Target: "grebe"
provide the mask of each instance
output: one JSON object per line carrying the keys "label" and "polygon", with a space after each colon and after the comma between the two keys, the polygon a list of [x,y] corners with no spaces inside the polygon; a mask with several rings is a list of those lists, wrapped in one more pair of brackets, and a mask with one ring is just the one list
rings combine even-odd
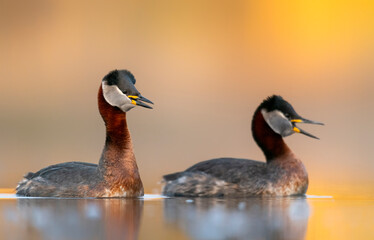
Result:
{"label": "grebe", "polygon": [[31,173],[26,174],[17,187],[17,194],[22,196],[79,198],[88,197],[134,197],[143,196],[144,192],[142,182],[138,170],[134,153],[131,139],[126,120],[126,112],[136,106],[141,106],[147,108],[153,108],[143,102],[154,104],[152,102],[141,95],[134,85],[136,80],[132,74],[126,70],[114,70],[107,74],[103,79],[98,92],[98,105],[99,111],[106,125],[106,139],[104,148],[98,164],[79,162],[70,162],[53,165],[42,169],[35,173]]}
{"label": "grebe", "polygon": [[305,119],[298,115],[291,105],[280,96],[273,95],[264,100],[257,109],[254,114],[252,122],[252,133],[254,139],[263,152],[266,158],[266,163],[252,160],[232,158],[221,158],[204,161],[196,164],[182,172],[175,173],[163,176],[165,184],[163,188],[163,194],[167,196],[206,197],[237,197],[260,196],[281,196],[302,195],[306,193],[308,186],[308,174],[303,164],[294,154],[284,141],[282,137],[288,136],[294,133],[300,133],[313,138],[318,138],[304,131],[296,126],[295,123],[306,123],[324,125],[321,123]]}

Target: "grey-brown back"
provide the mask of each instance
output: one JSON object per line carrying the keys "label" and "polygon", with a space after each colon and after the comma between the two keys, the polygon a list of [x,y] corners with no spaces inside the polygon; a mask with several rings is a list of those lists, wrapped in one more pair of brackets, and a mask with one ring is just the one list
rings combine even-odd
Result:
{"label": "grey-brown back", "polygon": [[162,193],[168,196],[209,197],[236,196],[260,195],[266,188],[268,180],[266,163],[252,160],[231,158],[220,158],[201,162],[189,168],[182,172],[166,175],[164,177],[165,185]]}
{"label": "grey-brown back", "polygon": [[23,180],[22,179],[16,189],[17,191],[17,195],[28,196],[39,196],[41,197],[46,196],[51,197],[55,196],[64,197],[76,196],[76,195],[84,197],[84,192],[86,192],[90,189],[85,189],[88,184],[92,187],[92,183],[100,181],[100,174],[98,173],[97,164],[78,162],[68,162],[66,163],[52,165],[42,169],[35,173],[30,173],[26,174]]}

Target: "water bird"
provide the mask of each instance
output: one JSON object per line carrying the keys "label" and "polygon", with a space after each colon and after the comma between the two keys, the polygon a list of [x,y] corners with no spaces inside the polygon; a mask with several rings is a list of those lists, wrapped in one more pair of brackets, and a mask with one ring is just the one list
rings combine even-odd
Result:
{"label": "water bird", "polygon": [[298,159],[284,141],[283,138],[296,133],[300,133],[313,138],[319,139],[295,125],[298,123],[303,123],[323,125],[322,123],[305,119],[298,114],[294,109],[291,104],[278,95],[273,95],[264,100],[258,107],[255,112],[252,121],[252,134],[255,141],[266,157],[266,163],[247,159],[229,158],[218,158],[200,162],[183,171],[170,174],[163,176],[163,194],[167,196],[184,197],[238,197],[261,196],[283,196],[302,195],[306,193],[308,186],[308,175],[305,167],[299,158]]}
{"label": "water bird", "polygon": [[154,104],[151,101],[141,95],[134,85],[136,81],[132,73],[127,70],[113,70],[106,75],[102,80],[98,93],[98,108],[106,127],[106,138],[104,148],[98,164],[87,163],[83,162],[67,162],[49,166],[34,173],[30,172],[20,181],[16,189],[16,193],[21,196],[44,197],[60,197],[73,198],[96,197],[136,197],[143,196],[144,192],[134,153],[132,142],[126,119],[126,113],[131,109],[137,106],[148,108],[153,108],[146,103]]}

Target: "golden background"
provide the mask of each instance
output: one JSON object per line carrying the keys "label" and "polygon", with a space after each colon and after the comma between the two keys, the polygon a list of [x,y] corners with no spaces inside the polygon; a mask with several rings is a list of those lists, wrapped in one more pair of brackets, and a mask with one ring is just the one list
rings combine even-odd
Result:
{"label": "golden background", "polygon": [[112,69],[129,69],[136,77],[138,90],[155,103],[154,110],[135,108],[129,112],[128,119],[140,170],[147,194],[160,192],[160,179],[163,174],[182,170],[199,161],[225,156],[264,160],[263,154],[253,141],[250,131],[250,123],[254,110],[263,99],[272,94],[280,94],[293,105],[299,114],[309,119],[324,122],[326,126],[300,126],[322,139],[318,140],[295,134],[285,140],[306,165],[310,180],[309,194],[360,197],[374,194],[373,101],[374,79],[374,1],[131,1],[58,1],[36,0],[32,1],[0,1],[0,76],[2,85],[0,89],[0,187],[13,188],[26,172],[38,170],[48,165],[69,161],[98,162],[104,142],[105,134],[104,125],[98,113],[96,96],[102,77]]}

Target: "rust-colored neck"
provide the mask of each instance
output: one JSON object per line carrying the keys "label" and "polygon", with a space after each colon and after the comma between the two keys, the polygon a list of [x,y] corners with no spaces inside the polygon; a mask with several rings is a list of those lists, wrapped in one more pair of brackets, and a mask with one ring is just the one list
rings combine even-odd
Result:
{"label": "rust-colored neck", "polygon": [[105,123],[106,129],[106,140],[102,155],[99,164],[99,170],[107,181],[129,185],[127,184],[135,184],[137,181],[141,183],[134,153],[131,139],[126,120],[126,113],[119,109],[108,104],[104,98],[101,86],[98,93],[98,105],[100,113]]}
{"label": "rust-colored neck", "polygon": [[264,118],[261,112],[261,109],[257,109],[254,115],[252,122],[252,131],[253,137],[260,148],[263,152],[266,158],[267,163],[286,154],[292,152],[287,145],[283,140],[282,136],[276,133],[269,127]]}

